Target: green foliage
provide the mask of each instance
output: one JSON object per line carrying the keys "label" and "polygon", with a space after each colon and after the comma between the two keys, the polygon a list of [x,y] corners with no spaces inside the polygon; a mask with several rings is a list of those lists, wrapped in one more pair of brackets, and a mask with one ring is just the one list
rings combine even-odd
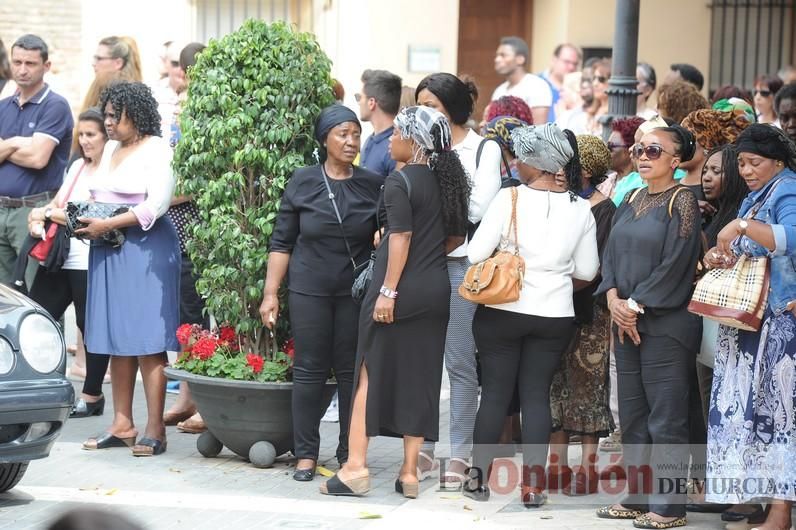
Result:
{"label": "green foliage", "polygon": [[[280,368],[267,366],[278,354],[273,344],[284,344],[290,333],[283,317],[274,342],[259,317],[269,245],[282,193],[293,170],[311,163],[314,148],[313,125],[322,108],[333,102],[330,61],[310,34],[300,33],[282,22],[270,24],[249,19],[236,32],[208,45],[191,70],[187,103],[180,117],[182,136],[174,155],[174,169],[178,179],[178,193],[192,195],[200,212],[200,223],[193,227],[188,250],[198,275],[197,290],[206,299],[207,309],[220,322],[226,322],[235,327],[242,340],[242,351],[259,353],[267,360],[262,373],[277,379],[285,375]],[[207,366],[207,374],[238,378],[237,363],[223,370],[213,365]]]}

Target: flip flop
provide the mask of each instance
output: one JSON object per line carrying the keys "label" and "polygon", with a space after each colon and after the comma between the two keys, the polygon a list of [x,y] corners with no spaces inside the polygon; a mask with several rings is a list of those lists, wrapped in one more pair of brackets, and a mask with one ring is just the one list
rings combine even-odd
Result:
{"label": "flip flop", "polygon": [[[83,450],[98,450],[117,447],[131,447],[135,442],[135,436],[126,438],[120,438],[108,432],[106,432],[86,440],[82,445]],[[94,444],[89,443],[94,440]]]}
{"label": "flip flop", "polygon": [[132,449],[133,456],[140,457],[156,456],[165,452],[167,444],[165,440],[163,441],[147,437],[143,437],[136,442]]}

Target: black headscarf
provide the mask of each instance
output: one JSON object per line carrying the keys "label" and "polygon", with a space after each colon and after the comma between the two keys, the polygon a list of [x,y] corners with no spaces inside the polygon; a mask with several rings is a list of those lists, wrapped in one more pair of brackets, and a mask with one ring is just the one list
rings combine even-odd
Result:
{"label": "black headscarf", "polygon": [[316,120],[314,134],[317,141],[322,144],[331,129],[338,125],[348,122],[355,122],[361,131],[361,125],[355,113],[350,109],[340,104],[333,104],[324,108]]}
{"label": "black headscarf", "polygon": [[738,153],[753,153],[765,158],[784,162],[791,169],[796,169],[796,146],[793,142],[782,130],[767,124],[752,124],[740,133],[735,142],[735,146]]}

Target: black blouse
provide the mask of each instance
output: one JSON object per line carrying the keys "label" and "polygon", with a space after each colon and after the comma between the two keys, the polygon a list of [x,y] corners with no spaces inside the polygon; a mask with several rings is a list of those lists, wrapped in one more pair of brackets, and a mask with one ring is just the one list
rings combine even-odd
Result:
{"label": "black blouse", "polygon": [[[316,296],[335,296],[350,295],[354,274],[353,266],[319,165],[297,169],[293,174],[283,194],[271,242],[270,252],[291,253],[288,271],[288,289],[293,292]],[[369,258],[376,229],[377,204],[384,177],[355,166],[351,178],[340,180],[329,178],[329,183],[343,221],[343,228],[357,265],[365,264]]]}
{"label": "black blouse", "polygon": [[[687,187],[679,185],[662,192],[651,195],[645,187],[635,194],[628,194],[614,216],[614,222],[603,257],[601,273],[603,278],[597,290],[598,295],[616,287],[620,299],[631,298],[645,307],[645,313],[639,317],[638,328],[640,332],[656,336],[671,336],[689,348],[698,346],[700,329],[699,322],[686,310],[693,290],[697,262],[701,251],[700,213],[696,197]],[[678,189],[682,190],[672,199]]]}

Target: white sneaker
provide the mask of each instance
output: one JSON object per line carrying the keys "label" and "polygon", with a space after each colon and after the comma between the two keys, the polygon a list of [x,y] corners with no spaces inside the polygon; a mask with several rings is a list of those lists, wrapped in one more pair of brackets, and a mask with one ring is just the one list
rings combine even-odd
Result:
{"label": "white sneaker", "polygon": [[338,398],[336,393],[331,402],[324,415],[321,419],[322,422],[326,422],[335,423],[339,422],[339,413]]}

